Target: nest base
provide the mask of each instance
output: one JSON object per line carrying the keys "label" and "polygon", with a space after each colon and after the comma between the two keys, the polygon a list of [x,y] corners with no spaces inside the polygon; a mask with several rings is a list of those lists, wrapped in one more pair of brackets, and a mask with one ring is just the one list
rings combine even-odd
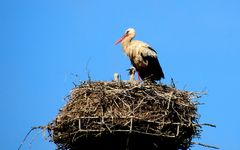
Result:
{"label": "nest base", "polygon": [[96,133],[90,133],[86,136],[82,137],[71,143],[69,149],[76,150],[82,149],[85,150],[94,150],[98,149],[111,150],[137,150],[141,149],[150,150],[178,150],[179,145],[177,145],[175,139],[170,138],[168,139],[160,137],[154,137],[150,135],[146,135],[139,133],[122,133],[117,132],[119,133],[104,133],[100,135],[96,136]]}

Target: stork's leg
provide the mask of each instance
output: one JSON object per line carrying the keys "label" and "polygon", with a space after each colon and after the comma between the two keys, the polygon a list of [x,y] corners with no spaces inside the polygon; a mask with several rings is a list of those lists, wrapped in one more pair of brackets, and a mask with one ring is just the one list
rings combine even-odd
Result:
{"label": "stork's leg", "polygon": [[140,80],[140,76],[138,71],[138,80]]}

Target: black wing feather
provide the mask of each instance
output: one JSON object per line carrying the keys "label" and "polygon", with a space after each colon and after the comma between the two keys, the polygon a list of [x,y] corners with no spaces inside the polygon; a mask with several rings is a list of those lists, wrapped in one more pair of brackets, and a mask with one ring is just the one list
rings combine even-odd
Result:
{"label": "black wing feather", "polygon": [[[145,56],[141,53],[141,55],[144,61],[147,62],[148,62],[148,66],[144,68],[138,68],[138,70],[136,70],[140,73],[139,74],[142,79],[149,79],[153,81],[156,80],[161,80],[159,79],[164,78],[164,74],[157,57]],[[148,47],[148,48],[156,53],[156,51],[150,47]]]}

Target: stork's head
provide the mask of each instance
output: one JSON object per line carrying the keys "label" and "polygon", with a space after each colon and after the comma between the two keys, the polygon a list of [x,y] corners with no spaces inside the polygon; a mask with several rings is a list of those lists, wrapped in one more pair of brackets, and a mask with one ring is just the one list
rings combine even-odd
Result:
{"label": "stork's head", "polygon": [[122,41],[126,38],[130,38],[128,39],[130,40],[135,37],[136,33],[135,34],[135,29],[133,28],[128,28],[125,32],[125,33],[120,39],[115,42],[115,46],[116,45]]}
{"label": "stork's head", "polygon": [[136,71],[135,67],[132,66],[132,67],[126,70],[129,71],[129,75],[134,75]]}
{"label": "stork's head", "polygon": [[128,28],[125,32],[126,35],[127,33],[129,37],[130,35],[134,37],[135,35],[135,29],[133,28]]}

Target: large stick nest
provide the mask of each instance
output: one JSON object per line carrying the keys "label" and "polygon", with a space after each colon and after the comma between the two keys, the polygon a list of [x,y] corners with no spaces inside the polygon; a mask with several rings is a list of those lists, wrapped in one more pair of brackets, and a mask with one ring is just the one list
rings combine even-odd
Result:
{"label": "large stick nest", "polygon": [[53,122],[48,125],[48,128],[51,132],[52,139],[59,149],[74,149],[85,148],[89,149],[98,147],[103,149],[137,149],[141,148],[152,149],[168,149],[172,150],[183,149],[188,149],[191,145],[192,137],[199,137],[200,125],[198,124],[197,103],[192,100],[198,96],[196,93],[186,91],[178,90],[176,88],[165,85],[142,82],[86,82],[73,89],[69,97],[69,101],[59,112],[59,114]]}

